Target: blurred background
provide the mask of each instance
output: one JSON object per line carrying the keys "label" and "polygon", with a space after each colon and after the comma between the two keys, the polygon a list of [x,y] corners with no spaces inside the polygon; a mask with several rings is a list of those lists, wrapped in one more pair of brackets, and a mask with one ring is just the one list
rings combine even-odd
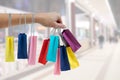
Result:
{"label": "blurred background", "polygon": [[5,57],[5,38],[8,34],[12,34],[15,38],[14,40],[15,46],[15,57],[17,53],[18,38],[18,34],[21,32],[25,32],[29,38],[30,34],[31,36],[31,24],[21,25],[19,25],[15,27],[10,28],[0,29],[0,80],[120,80],[120,75],[119,77],[120,71],[120,48],[119,50],[120,44],[120,13],[120,7],[119,9],[120,1],[118,0],[0,0],[0,13],[28,13],[32,12],[36,13],[45,12],[56,12],[60,13],[64,24],[68,27],[80,43],[83,46],[76,53],[76,55],[79,61],[80,65],[78,68],[70,71],[62,72],[60,76],[53,75],[54,63],[49,63],[45,66],[41,64],[37,63],[38,61],[38,57],[40,54],[40,52],[43,40],[48,37],[50,33],[50,29],[43,26],[39,24],[34,24],[35,31],[35,35],[39,36],[38,37],[37,44],[37,56],[36,65],[31,66],[27,64],[27,60],[18,60],[17,57],[16,57],[16,61],[12,63],[8,63],[4,61]]}

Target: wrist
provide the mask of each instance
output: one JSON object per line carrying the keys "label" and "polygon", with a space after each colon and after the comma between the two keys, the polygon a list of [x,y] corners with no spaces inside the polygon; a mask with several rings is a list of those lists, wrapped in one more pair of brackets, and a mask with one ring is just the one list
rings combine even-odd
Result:
{"label": "wrist", "polygon": [[41,13],[37,14],[35,14],[34,17],[35,23],[41,23],[43,20],[43,14]]}
{"label": "wrist", "polygon": [[32,23],[32,20],[34,20],[34,23],[40,23],[42,21],[42,17],[41,14],[36,14],[30,13],[32,14],[23,14],[26,16],[26,20],[28,23]]}
{"label": "wrist", "polygon": [[25,17],[26,15],[26,19],[27,23],[31,23],[32,21],[32,14],[24,14]]}

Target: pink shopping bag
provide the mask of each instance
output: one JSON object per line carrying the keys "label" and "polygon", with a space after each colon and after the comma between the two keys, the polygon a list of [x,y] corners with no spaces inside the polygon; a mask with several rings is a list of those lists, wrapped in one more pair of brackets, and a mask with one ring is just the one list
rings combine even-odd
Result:
{"label": "pink shopping bag", "polygon": [[58,48],[57,59],[55,64],[54,73],[56,75],[60,75],[60,48]]}
{"label": "pink shopping bag", "polygon": [[37,40],[37,36],[30,36],[29,44],[28,57],[28,64],[30,65],[34,65],[36,61],[36,52]]}

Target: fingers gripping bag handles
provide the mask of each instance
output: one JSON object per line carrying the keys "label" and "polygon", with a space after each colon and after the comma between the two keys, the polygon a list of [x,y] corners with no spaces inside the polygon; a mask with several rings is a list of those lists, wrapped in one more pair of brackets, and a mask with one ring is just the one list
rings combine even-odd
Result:
{"label": "fingers gripping bag handles", "polygon": [[37,36],[34,35],[34,31],[35,33],[34,28],[34,14],[32,14],[32,20],[31,31],[31,35],[29,39],[29,44],[28,57],[28,64],[31,65],[35,65],[36,61],[36,54],[37,40]]}
{"label": "fingers gripping bag handles", "polygon": [[[27,53],[27,36],[24,32],[26,31],[23,32],[18,35],[18,47],[17,58],[20,59],[27,59],[28,58]],[[21,25],[21,21],[22,13],[21,15],[19,24]],[[26,15],[25,18],[25,23],[24,28],[26,26]],[[26,29],[24,29],[24,30],[25,30]]]}
{"label": "fingers gripping bag handles", "polygon": [[73,69],[79,67],[79,63],[74,53],[71,48],[72,47],[66,47],[68,58],[70,64],[70,68]]}
{"label": "fingers gripping bag handles", "polygon": [[46,58],[48,50],[49,42],[50,40],[49,39],[45,39],[43,42],[42,47],[38,61],[40,63],[44,64],[44,66],[47,62]]}
{"label": "fingers gripping bag handles", "polygon": [[56,62],[56,56],[59,43],[59,36],[55,35],[56,28],[55,30],[54,28],[54,34],[50,35],[50,40],[48,50],[47,57],[47,61]]}
{"label": "fingers gripping bag handles", "polygon": [[[6,48],[5,61],[8,62],[14,62],[15,61],[14,54],[14,37],[9,35],[9,36],[6,37]],[[9,14],[9,27],[11,27],[11,14]],[[13,29],[12,32],[13,34]]]}
{"label": "fingers gripping bag handles", "polygon": [[63,30],[62,34],[64,38],[71,48],[72,48],[73,52],[76,52],[81,46],[74,36],[73,35],[68,29],[64,29],[66,30]]}

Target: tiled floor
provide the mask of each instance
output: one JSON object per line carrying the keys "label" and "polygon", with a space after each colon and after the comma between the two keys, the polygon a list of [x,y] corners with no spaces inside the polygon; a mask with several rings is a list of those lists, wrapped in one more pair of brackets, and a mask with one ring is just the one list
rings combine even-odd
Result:
{"label": "tiled floor", "polygon": [[[74,70],[68,71],[68,72],[62,72],[62,74],[60,76],[55,76],[53,74],[47,76],[41,80],[48,80],[49,79],[49,80],[120,80],[119,76],[117,76],[117,78],[114,79],[115,78],[111,79],[111,77],[116,77],[116,76],[113,75],[111,75],[115,73],[115,71],[113,69],[114,73],[112,71],[110,68],[112,66],[112,69],[116,68],[116,72],[118,68],[120,70],[118,67],[117,68],[115,67],[116,61],[115,62],[113,62],[113,59],[117,59],[118,60],[117,58],[114,58],[115,54],[119,54],[120,53],[120,49],[119,49],[120,44],[112,44],[111,45],[107,43],[107,44],[106,43],[103,49],[96,48],[86,51],[84,54],[87,54],[81,57],[79,57],[79,62],[80,62],[81,66],[78,68]],[[112,74],[108,72],[112,72]],[[114,66],[112,65],[114,63]],[[37,80],[39,80],[38,78]],[[120,61],[120,58],[119,61]],[[117,74],[117,72],[116,73]],[[82,53],[83,54],[83,53]],[[118,62],[118,61],[117,61]],[[119,74],[118,74],[119,75]],[[110,78],[110,79],[109,79]]]}
{"label": "tiled floor", "polygon": [[64,72],[61,72],[61,76],[60,74],[59,76],[53,75],[53,71],[54,65],[52,66],[50,66],[43,70],[39,70],[36,72],[32,74],[30,74],[24,77],[22,77],[18,80],[120,80],[120,75],[119,77],[120,71],[120,47],[119,49],[120,43],[115,44],[117,43],[111,44],[107,43],[105,44],[103,49],[99,49],[99,47],[98,47],[91,49],[88,50],[82,53],[77,52],[80,54],[78,56],[77,54],[80,63],[80,67],[79,67],[76,69]]}

